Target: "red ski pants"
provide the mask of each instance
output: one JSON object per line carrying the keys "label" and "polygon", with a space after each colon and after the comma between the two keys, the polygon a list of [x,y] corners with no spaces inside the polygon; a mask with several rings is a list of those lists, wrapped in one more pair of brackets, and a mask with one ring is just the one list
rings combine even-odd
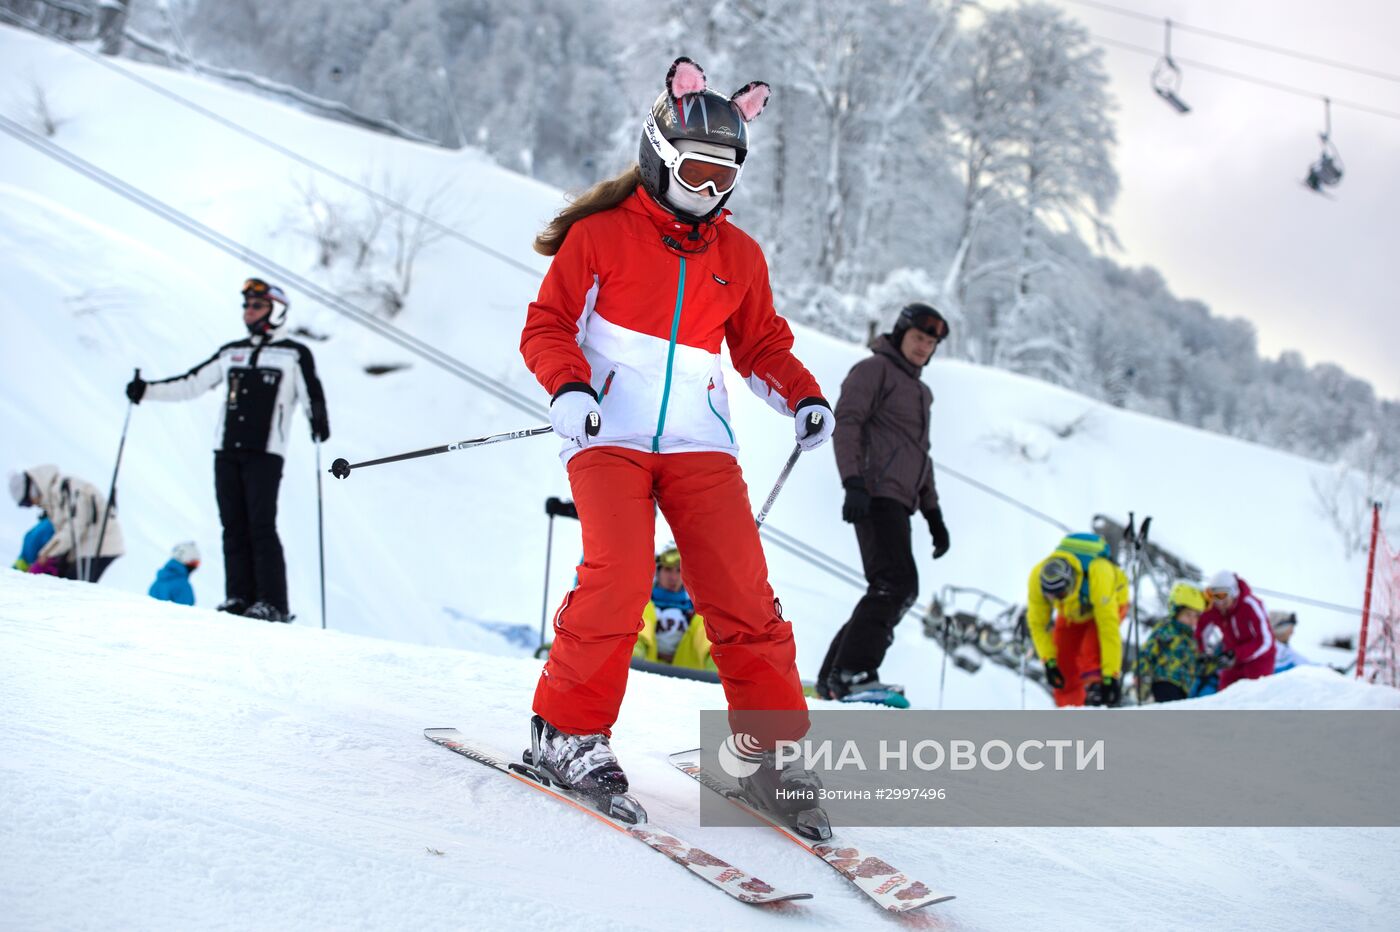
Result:
{"label": "red ski pants", "polygon": [[[748,495],[737,461],[729,454],[713,452],[654,454],[603,445],[580,452],[568,461],[567,469],[581,524],[584,552],[576,587],[567,594],[554,619],[555,638],[535,693],[533,710],[564,733],[610,733],[624,695],[632,652],[654,577],[655,502],[673,531],[681,557],[685,585],[704,623],[730,710],[783,710],[772,738],[796,739],[806,732],[808,722],[791,627],[778,613]],[[751,719],[737,731],[756,732]]]}
{"label": "red ski pants", "polygon": [[1065,687],[1052,690],[1057,707],[1084,706],[1087,684],[1101,681],[1101,654],[1097,628],[1092,620],[1081,623],[1070,623],[1060,616],[1054,627],[1053,635],[1056,647],[1057,663],[1065,679]]}
{"label": "red ski pants", "polygon": [[1218,691],[1224,691],[1227,687],[1240,680],[1261,678],[1270,675],[1274,672],[1276,649],[1271,649],[1263,655],[1251,661],[1238,663],[1220,672],[1219,679]]}

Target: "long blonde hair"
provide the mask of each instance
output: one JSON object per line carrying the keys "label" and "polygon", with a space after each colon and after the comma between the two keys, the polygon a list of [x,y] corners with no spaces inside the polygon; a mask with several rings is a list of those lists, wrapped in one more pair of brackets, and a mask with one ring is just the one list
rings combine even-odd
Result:
{"label": "long blonde hair", "polygon": [[640,166],[634,163],[618,176],[597,183],[576,198],[556,216],[534,240],[533,247],[537,253],[547,256],[554,256],[560,248],[572,225],[576,222],[593,214],[616,207],[628,197],[641,182]]}

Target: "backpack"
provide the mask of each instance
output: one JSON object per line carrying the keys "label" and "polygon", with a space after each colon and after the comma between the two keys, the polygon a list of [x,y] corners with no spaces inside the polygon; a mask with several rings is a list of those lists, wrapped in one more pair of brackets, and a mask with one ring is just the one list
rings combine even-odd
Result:
{"label": "backpack", "polygon": [[1081,567],[1080,606],[1087,611],[1091,604],[1089,588],[1089,568],[1092,561],[1099,557],[1112,560],[1112,550],[1105,538],[1100,535],[1091,533],[1078,533],[1065,536],[1056,549],[1077,559]]}

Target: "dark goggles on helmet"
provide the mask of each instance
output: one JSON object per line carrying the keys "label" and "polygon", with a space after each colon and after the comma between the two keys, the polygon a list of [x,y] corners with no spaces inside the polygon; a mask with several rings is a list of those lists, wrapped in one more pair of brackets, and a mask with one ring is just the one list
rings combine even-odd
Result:
{"label": "dark goggles on helmet", "polygon": [[656,556],[656,564],[657,568],[679,569],[680,563],[680,555],[677,549],[669,549]]}
{"label": "dark goggles on helmet", "polygon": [[272,287],[266,282],[260,279],[254,278],[250,278],[244,282],[241,294],[246,298],[251,296],[268,297]]}
{"label": "dark goggles on helmet", "polygon": [[672,174],[679,183],[692,192],[704,194],[707,187],[714,196],[727,194],[736,185],[740,172],[741,166],[733,161],[706,155],[702,153],[691,152],[681,154],[672,167]]}
{"label": "dark goggles on helmet", "polygon": [[911,316],[910,327],[924,333],[935,337],[940,341],[946,338],[948,333],[948,326],[946,321],[940,316],[926,312],[919,312]]}

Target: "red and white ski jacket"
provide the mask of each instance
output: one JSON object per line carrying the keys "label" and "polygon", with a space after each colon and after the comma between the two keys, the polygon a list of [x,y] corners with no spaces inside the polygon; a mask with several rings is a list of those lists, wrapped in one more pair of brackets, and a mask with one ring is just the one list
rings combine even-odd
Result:
{"label": "red and white ski jacket", "polygon": [[[727,221],[728,211],[697,227],[678,220],[639,187],[621,205],[577,221],[569,231],[528,311],[520,348],[528,367],[551,396],[569,382],[588,382],[600,398],[601,432],[589,442],[657,453],[715,451],[737,453],[719,355],[721,342],[727,342],[733,366],[756,394],[780,412],[792,416],[798,402],[823,394],[813,376],[792,353],[793,337],[789,326],[774,310],[766,263],[758,243]],[[580,448],[569,442],[561,455],[566,460]]]}
{"label": "red and white ski jacket", "polygon": [[1258,597],[1254,595],[1245,581],[1237,577],[1239,593],[1232,609],[1225,613],[1212,604],[1198,619],[1196,627],[1198,641],[1204,649],[1204,633],[1211,626],[1217,627],[1223,635],[1222,648],[1234,652],[1238,666],[1258,659],[1274,648],[1275,641],[1267,611]]}

